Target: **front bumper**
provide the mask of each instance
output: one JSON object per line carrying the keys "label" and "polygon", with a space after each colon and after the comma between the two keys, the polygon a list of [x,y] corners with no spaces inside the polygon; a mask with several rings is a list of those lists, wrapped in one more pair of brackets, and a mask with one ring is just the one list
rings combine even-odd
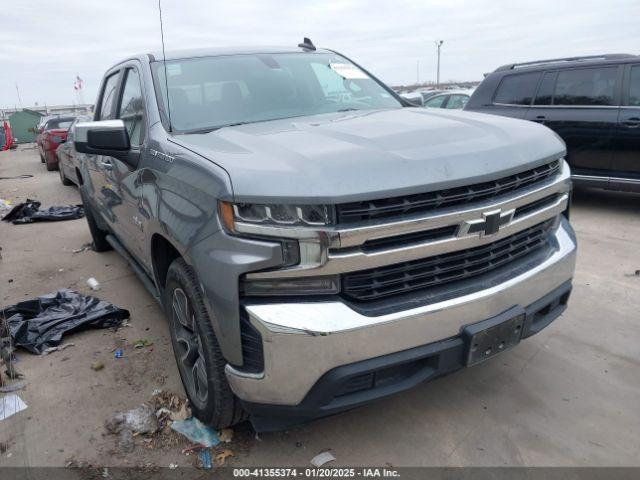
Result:
{"label": "front bumper", "polygon": [[[531,318],[540,301],[555,293],[558,299],[567,293],[574,270],[576,250],[575,236],[568,222],[563,218],[554,234],[555,251],[548,258],[533,268],[502,283],[470,294],[407,310],[378,316],[365,316],[339,301],[323,302],[262,304],[245,307],[251,322],[262,335],[264,356],[264,371],[259,374],[248,374],[227,365],[226,375],[234,392],[245,404],[248,411],[254,414],[254,421],[268,410],[268,417],[280,411],[299,421],[332,413],[362,403],[356,398],[352,400],[318,397],[314,392],[322,388],[322,379],[339,368],[372,360],[379,361],[389,355],[400,355],[417,348],[449,351],[450,343],[456,343],[462,327],[486,319],[492,318],[516,306],[524,308]],[[530,334],[537,332],[560,314],[562,310],[550,309],[545,321],[530,322]],[[307,406],[311,395],[323,401],[314,400],[311,408]],[[435,373],[440,374],[455,368],[447,367]],[[461,367],[461,363],[451,362],[451,367]],[[460,356],[458,347],[451,355]],[[374,398],[388,394],[384,392]]]}

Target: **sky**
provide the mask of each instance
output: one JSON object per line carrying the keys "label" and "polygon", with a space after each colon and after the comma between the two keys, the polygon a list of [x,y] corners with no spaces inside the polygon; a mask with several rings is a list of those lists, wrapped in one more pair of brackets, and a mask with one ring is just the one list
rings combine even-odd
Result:
{"label": "sky", "polygon": [[[166,49],[230,46],[297,45],[306,35],[318,46],[334,49],[350,57],[390,85],[412,84],[436,79],[436,40],[444,40],[441,51],[441,81],[481,80],[483,74],[507,63],[567,56],[609,53],[640,53],[640,0],[587,0],[577,1],[549,0],[470,0],[334,0],[312,1],[256,0],[162,0]],[[103,72],[124,57],[161,49],[157,0],[0,0],[0,108],[79,103],[94,103]],[[72,87],[77,74],[84,80],[81,99]]]}

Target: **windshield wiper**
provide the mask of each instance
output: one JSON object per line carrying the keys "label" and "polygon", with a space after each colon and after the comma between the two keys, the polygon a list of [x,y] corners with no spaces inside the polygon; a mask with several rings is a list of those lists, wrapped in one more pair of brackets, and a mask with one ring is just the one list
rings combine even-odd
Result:
{"label": "windshield wiper", "polygon": [[208,133],[224,128],[228,127],[232,127],[249,124],[254,122],[245,121],[241,122],[237,122],[214,127],[209,127],[201,129],[196,129],[187,131],[184,133],[191,134],[204,134]]}
{"label": "windshield wiper", "polygon": [[357,111],[362,110],[358,108],[354,108],[350,107],[352,108],[345,108],[337,110],[337,112],[342,112]]}

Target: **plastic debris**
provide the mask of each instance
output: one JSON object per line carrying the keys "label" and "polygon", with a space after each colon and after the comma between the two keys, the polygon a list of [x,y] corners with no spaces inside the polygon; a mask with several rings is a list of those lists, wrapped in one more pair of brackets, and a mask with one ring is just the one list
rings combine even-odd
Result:
{"label": "plastic debris", "polygon": [[93,290],[95,291],[100,289],[100,283],[93,277],[89,277],[86,282],[89,287]]}
{"label": "plastic debris", "polygon": [[213,467],[211,458],[211,454],[209,449],[202,449],[199,454],[200,462],[202,469],[207,470],[211,469]]}
{"label": "plastic debris", "polygon": [[92,244],[90,243],[86,243],[80,248],[72,250],[72,253],[75,254],[80,253],[84,251],[91,250],[92,248]]}
{"label": "plastic debris", "polygon": [[42,355],[47,355],[54,352],[59,351],[63,351],[66,349],[76,345],[73,343],[66,343],[66,344],[54,347],[49,347],[42,351]]}
{"label": "plastic debris", "polygon": [[12,393],[1,398],[0,401],[0,421],[4,420],[9,417],[27,408],[27,406],[21,398],[16,394]]}
{"label": "plastic debris", "polygon": [[135,349],[136,348],[142,348],[152,346],[153,344],[154,343],[147,339],[141,339],[137,340],[133,343]]}
{"label": "plastic debris", "polygon": [[311,464],[318,468],[324,465],[329,462],[336,460],[332,453],[328,451],[324,451],[311,459]]}
{"label": "plastic debris", "polygon": [[145,404],[142,404],[134,409],[124,412],[118,412],[105,422],[105,428],[110,433],[118,436],[118,446],[121,452],[125,453],[129,453],[133,450],[135,445],[133,439],[134,435],[143,434],[152,434],[158,431],[159,425],[153,408]]}
{"label": "plastic debris", "polygon": [[0,386],[0,393],[8,393],[17,391],[26,388],[27,382],[24,380],[18,380],[8,385]]}
{"label": "plastic debris", "polygon": [[122,349],[116,349],[114,353],[114,357],[117,359],[119,359],[123,358],[124,354],[124,353]]}
{"label": "plastic debris", "polygon": [[21,347],[39,355],[48,348],[58,346],[65,334],[92,328],[107,328],[119,326],[123,320],[129,317],[129,312],[110,303],[91,296],[86,296],[68,289],[62,289],[33,300],[24,301],[0,310],[0,318],[6,318],[9,331],[14,346]]}
{"label": "plastic debris", "polygon": [[178,465],[175,463],[170,463],[168,467],[170,470],[174,470],[178,468]]}
{"label": "plastic debris", "polygon": [[27,199],[25,202],[17,204],[1,219],[4,221],[11,222],[14,224],[23,224],[46,221],[59,221],[77,219],[84,217],[84,207],[81,205],[74,205],[52,206],[44,210],[40,210],[41,202],[35,200]]}
{"label": "plastic debris", "polygon": [[234,452],[228,449],[224,449],[216,454],[215,457],[215,461],[216,465],[220,466],[224,465],[226,458],[234,456]]}
{"label": "plastic debris", "polygon": [[220,441],[225,443],[229,443],[232,441],[234,432],[231,428],[224,428],[224,429],[220,431],[219,436]]}
{"label": "plastic debris", "polygon": [[99,371],[103,369],[105,366],[103,362],[99,361],[96,361],[91,364],[91,369],[95,371]]}
{"label": "plastic debris", "polygon": [[176,420],[171,424],[171,428],[175,431],[183,435],[193,442],[200,444],[205,447],[212,447],[218,445],[220,441],[218,434],[215,430],[205,425],[194,417],[184,420]]}

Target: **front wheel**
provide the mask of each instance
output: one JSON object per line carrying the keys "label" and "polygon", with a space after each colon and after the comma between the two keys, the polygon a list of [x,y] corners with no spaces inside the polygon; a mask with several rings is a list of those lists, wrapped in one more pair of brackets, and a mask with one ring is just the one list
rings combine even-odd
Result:
{"label": "front wheel", "polygon": [[100,252],[107,251],[112,249],[112,247],[109,243],[106,238],[109,232],[104,230],[100,229],[95,219],[93,211],[90,204],[87,200],[84,193],[81,188],[81,197],[83,201],[83,206],[92,239],[92,246],[95,252]]}
{"label": "front wheel", "polygon": [[223,357],[208,314],[204,304],[202,293],[194,271],[183,259],[177,258],[169,267],[163,298],[165,313],[168,317],[173,348],[179,372],[194,415],[203,422],[215,428],[223,428],[239,423],[247,418],[238,399],[233,393],[227,381],[224,371],[226,362]]}

